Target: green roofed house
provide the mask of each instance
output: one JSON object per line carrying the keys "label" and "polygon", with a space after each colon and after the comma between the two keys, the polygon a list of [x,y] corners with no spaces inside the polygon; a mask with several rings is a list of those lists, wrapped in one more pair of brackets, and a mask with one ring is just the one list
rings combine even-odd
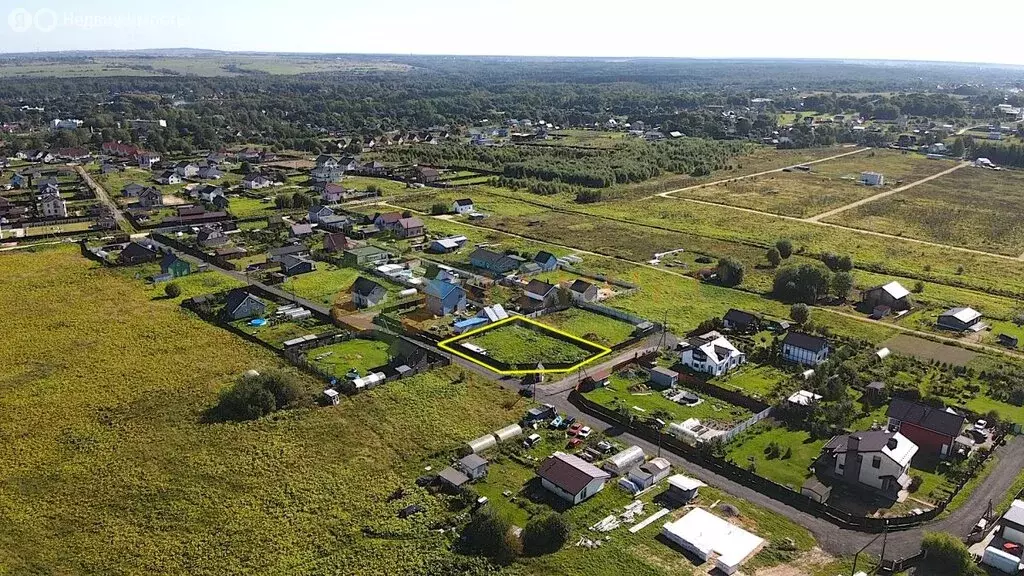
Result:
{"label": "green roofed house", "polygon": [[389,257],[388,252],[379,248],[372,246],[367,246],[344,251],[342,260],[344,265],[352,267],[382,263],[387,261]]}
{"label": "green roofed house", "polygon": [[182,259],[172,252],[167,252],[163,257],[160,264],[162,274],[169,275],[174,278],[177,278],[189,275],[191,272],[191,264],[187,261]]}

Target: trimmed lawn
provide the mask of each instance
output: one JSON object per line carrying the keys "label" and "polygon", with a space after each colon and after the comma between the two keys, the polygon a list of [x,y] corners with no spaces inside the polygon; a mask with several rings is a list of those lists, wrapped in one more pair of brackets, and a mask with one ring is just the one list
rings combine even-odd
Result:
{"label": "trimmed lawn", "polygon": [[584,339],[593,341],[608,346],[612,346],[629,339],[633,332],[634,328],[631,324],[586,310],[578,308],[572,308],[543,316],[537,319],[542,323]]}
{"label": "trimmed lawn", "polygon": [[[826,439],[813,440],[808,432],[801,430],[790,430],[782,426],[771,424],[759,424],[727,445],[727,457],[733,460],[738,466],[746,467],[752,458],[755,465],[757,474],[782,485],[798,490],[811,473],[807,469],[819,455]],[[772,441],[780,446],[782,453],[779,457],[769,458],[765,452]],[[788,448],[792,453],[791,458],[783,458]]]}
{"label": "trimmed lawn", "polygon": [[690,418],[698,418],[703,423],[718,423],[724,426],[729,426],[740,423],[754,414],[748,410],[702,394],[698,394],[703,401],[695,406],[686,406],[669,401],[657,390],[646,390],[635,394],[630,392],[630,388],[647,383],[646,379],[639,376],[632,376],[626,373],[620,372],[612,375],[608,386],[587,393],[588,398],[612,409],[625,408],[638,417],[648,417],[656,412],[663,411],[668,413],[673,421],[683,421]]}
{"label": "trimmed lawn", "polygon": [[749,364],[719,380],[715,379],[714,383],[725,388],[732,389],[751,397],[762,398],[769,396],[779,383],[791,379],[790,375],[772,366]]}
{"label": "trimmed lawn", "polygon": [[343,378],[350,369],[355,369],[361,374],[365,374],[368,370],[386,365],[390,357],[388,343],[381,341],[357,339],[347,341],[308,350],[306,354],[307,361],[339,378]]}
{"label": "trimmed lawn", "polygon": [[508,323],[480,333],[451,345],[458,346],[466,342],[484,348],[490,358],[509,364],[566,363],[574,363],[581,362],[593,354],[591,351],[546,334],[539,330],[514,323]]}
{"label": "trimmed lawn", "polygon": [[[306,299],[327,304],[334,304],[340,292],[347,292],[354,282],[361,274],[360,270],[353,268],[336,267],[322,262],[317,262],[317,271],[288,278],[281,286],[285,290]],[[374,277],[375,282],[383,283]]]}

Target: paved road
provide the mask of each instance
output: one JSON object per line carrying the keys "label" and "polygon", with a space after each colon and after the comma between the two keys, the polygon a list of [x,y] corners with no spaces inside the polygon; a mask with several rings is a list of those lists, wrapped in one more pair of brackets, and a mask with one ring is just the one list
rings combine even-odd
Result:
{"label": "paved road", "polygon": [[885,191],[840,207],[805,219],[809,222],[818,222],[843,212],[910,189],[922,184],[946,175],[971,165],[971,162],[962,162],[951,168],[891,190]]}
{"label": "paved road", "polygon": [[721,184],[734,182],[780,172],[789,169],[794,169],[798,166],[805,166],[833,160],[871,150],[871,148],[860,148],[855,150],[820,159],[793,165],[746,175],[685,187],[642,198],[642,200],[657,197],[670,198],[674,198],[673,194],[681,192],[709,187]]}
{"label": "paved road", "polygon": [[135,229],[131,222],[126,218],[118,205],[112,199],[104,188],[96,182],[83,166],[76,164],[75,169],[79,175],[94,192],[98,200],[108,206],[112,212],[115,220],[119,228],[134,233]]}

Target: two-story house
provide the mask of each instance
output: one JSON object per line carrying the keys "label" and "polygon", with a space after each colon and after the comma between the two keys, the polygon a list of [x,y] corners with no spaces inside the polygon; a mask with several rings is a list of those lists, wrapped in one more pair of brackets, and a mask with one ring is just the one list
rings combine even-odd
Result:
{"label": "two-story house", "polygon": [[744,363],[747,355],[740,351],[727,339],[718,332],[712,331],[700,336],[689,339],[679,344],[680,359],[681,363],[696,372],[706,373],[715,376],[721,376]]}
{"label": "two-story house", "polygon": [[816,469],[824,476],[895,501],[903,500],[911,480],[909,472],[911,461],[918,451],[918,446],[900,433],[880,430],[859,432],[834,437],[825,446]]}
{"label": "two-story house", "polygon": [[782,342],[782,357],[786,361],[808,366],[816,366],[827,360],[830,352],[828,341],[824,338],[799,332],[789,331]]}

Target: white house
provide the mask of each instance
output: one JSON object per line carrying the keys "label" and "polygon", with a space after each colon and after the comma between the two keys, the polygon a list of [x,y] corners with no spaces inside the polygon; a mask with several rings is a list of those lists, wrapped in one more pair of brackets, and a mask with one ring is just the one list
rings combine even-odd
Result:
{"label": "white house", "polygon": [[156,164],[160,162],[161,158],[157,153],[145,152],[139,154],[137,158],[139,168],[146,169],[151,169]]}
{"label": "white house", "polygon": [[452,212],[456,213],[461,215],[470,213],[474,211],[474,205],[472,200],[468,198],[454,200],[452,207]]}
{"label": "white house", "polygon": [[712,331],[701,336],[690,339],[680,344],[680,362],[695,371],[720,376],[746,362],[746,356],[718,332]]}
{"label": "white house", "polygon": [[782,356],[785,361],[808,366],[816,366],[827,360],[829,353],[829,346],[827,340],[823,338],[803,333],[790,331],[783,340]]}
{"label": "white house", "polygon": [[884,186],[884,178],[883,174],[875,172],[862,172],[860,176],[860,182],[869,186]]}
{"label": "white house", "polygon": [[66,201],[61,197],[59,193],[53,193],[49,194],[45,194],[40,198],[39,203],[40,211],[43,218],[68,218],[68,213]]}
{"label": "white house", "polygon": [[857,432],[834,437],[823,449],[823,456],[826,460],[826,465],[835,478],[847,484],[868,489],[896,500],[901,498],[900,493],[908,488],[911,480],[909,472],[911,461],[918,451],[918,446],[900,433],[885,430]]}
{"label": "white house", "polygon": [[537,474],[540,478],[543,487],[557,496],[573,504],[577,504],[600,492],[611,475],[578,457],[560,452],[555,452],[539,466]]}
{"label": "white house", "polygon": [[272,181],[259,174],[252,174],[244,178],[241,183],[244,189],[262,189],[272,185]]}

